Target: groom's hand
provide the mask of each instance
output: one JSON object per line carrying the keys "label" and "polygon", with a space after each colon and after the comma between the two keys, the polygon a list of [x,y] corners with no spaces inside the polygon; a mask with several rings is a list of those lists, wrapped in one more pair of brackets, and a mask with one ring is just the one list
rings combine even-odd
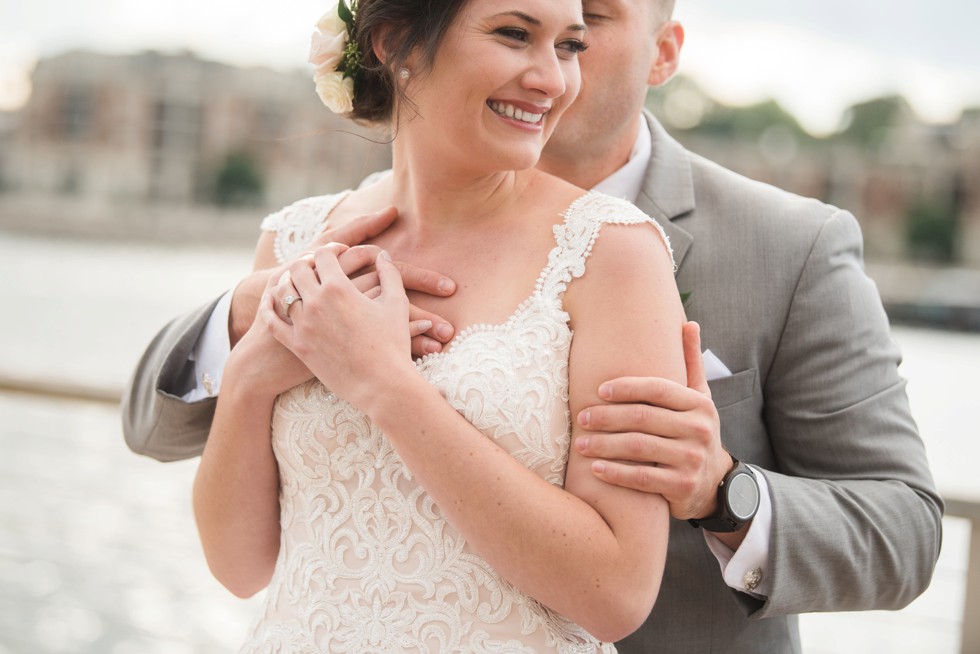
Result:
{"label": "groom's hand", "polygon": [[[340,258],[344,269],[362,292],[370,292],[377,284],[377,276],[372,269],[376,256],[375,246],[359,246],[363,242],[384,232],[396,219],[397,213],[393,207],[384,211],[359,217],[340,227],[326,230],[308,247],[312,250],[331,241],[351,246]],[[254,320],[260,299],[270,278],[276,281],[289,267],[290,261],[277,267],[254,272],[239,282],[233,293],[229,318],[229,338],[232,348],[250,328]],[[440,316],[411,306],[409,326],[413,355],[418,356],[437,351],[454,336],[454,327]],[[456,288],[454,281],[437,272],[417,267],[409,263],[395,261],[406,289],[440,297],[452,296]]]}
{"label": "groom's hand", "polygon": [[690,321],[682,327],[688,387],[661,378],[619,378],[604,383],[599,390],[599,396],[611,404],[588,407],[579,413],[578,420],[590,432],[575,441],[577,452],[596,459],[592,464],[593,474],[608,483],[663,495],[670,505],[671,516],[678,519],[701,518],[716,511],[718,485],[731,467],[731,457],[722,447],[720,439],[720,421],[706,381],[701,353],[699,325]]}

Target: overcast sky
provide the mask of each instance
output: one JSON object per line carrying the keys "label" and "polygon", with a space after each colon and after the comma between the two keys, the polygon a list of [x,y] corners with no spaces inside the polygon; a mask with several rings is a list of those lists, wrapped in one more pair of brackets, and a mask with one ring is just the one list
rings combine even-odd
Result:
{"label": "overcast sky", "polygon": [[[682,57],[682,71],[696,78],[711,94],[729,103],[748,103],[772,96],[797,115],[812,132],[826,132],[836,127],[843,109],[857,101],[891,92],[904,93],[924,120],[953,121],[963,107],[980,105],[980,40],[975,33],[980,21],[980,3],[976,0],[937,0],[899,3],[889,0],[678,0],[676,15],[687,27],[687,40]],[[207,57],[239,64],[291,68],[304,67],[311,26],[326,5],[326,0],[64,0],[1,0],[0,5],[0,108],[13,106],[25,96],[30,69],[37,59],[78,47],[110,52],[130,52],[145,49],[192,49]]]}

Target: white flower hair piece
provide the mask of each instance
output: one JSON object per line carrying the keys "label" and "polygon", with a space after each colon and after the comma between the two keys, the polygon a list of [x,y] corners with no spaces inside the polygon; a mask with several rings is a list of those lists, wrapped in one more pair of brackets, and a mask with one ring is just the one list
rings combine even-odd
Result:
{"label": "white flower hair piece", "polygon": [[353,37],[356,0],[352,0],[349,6],[345,0],[338,0],[318,21],[311,40],[309,60],[315,67],[314,78],[317,94],[328,109],[338,114],[346,114],[353,110],[354,82],[360,71],[361,54]]}

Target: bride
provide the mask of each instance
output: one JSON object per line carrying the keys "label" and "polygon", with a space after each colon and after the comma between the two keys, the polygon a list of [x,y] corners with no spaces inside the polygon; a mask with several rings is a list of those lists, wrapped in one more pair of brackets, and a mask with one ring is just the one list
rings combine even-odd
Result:
{"label": "bride", "polygon": [[[546,140],[580,88],[577,54],[586,47],[580,0],[360,0],[352,17],[345,5],[321,21],[314,51],[320,97],[350,117],[388,126],[393,136],[393,173],[356,191],[303,200],[267,218],[257,252],[257,270],[292,260],[289,271],[270,285],[257,321],[229,358],[212,428],[194,486],[194,506],[203,547],[213,575],[234,593],[245,598],[268,586],[263,610],[253,626],[244,652],[603,652],[642,624],[657,598],[666,553],[668,510],[662,497],[604,484],[569,444],[585,431],[569,418],[599,400],[600,381],[627,375],[663,376],[683,383],[682,312],[665,236],[655,223],[628,203],[571,186],[534,168]],[[368,293],[349,279],[346,247],[334,243],[305,253],[305,244],[324,228],[393,204],[400,218],[365,251],[378,253]],[[412,361],[408,333],[409,301],[464,328],[445,351]],[[458,286],[446,299],[405,292],[392,257],[446,273]]]}

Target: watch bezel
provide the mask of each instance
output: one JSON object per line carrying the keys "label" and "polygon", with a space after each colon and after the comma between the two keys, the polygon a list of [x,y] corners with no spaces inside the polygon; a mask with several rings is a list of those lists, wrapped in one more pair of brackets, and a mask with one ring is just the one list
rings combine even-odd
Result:
{"label": "watch bezel", "polygon": [[[734,474],[727,478],[726,488],[724,490],[725,507],[728,514],[733,520],[743,524],[752,519],[758,510],[760,498],[760,492],[758,483],[752,470],[743,464],[741,468],[734,471]],[[733,500],[733,494],[737,489],[736,484],[742,483],[739,478],[745,478],[749,480],[752,488],[754,489],[754,504],[750,511],[743,515],[739,513]]]}
{"label": "watch bezel", "polygon": [[[744,463],[733,457],[733,465],[720,484],[717,493],[718,510],[715,514],[699,519],[692,519],[688,522],[693,526],[710,532],[727,533],[738,531],[756,515],[761,499],[761,493],[754,471]],[[730,492],[734,480],[741,475],[747,476],[756,487],[756,499],[755,504],[750,513],[745,517],[737,517],[731,505]]]}

